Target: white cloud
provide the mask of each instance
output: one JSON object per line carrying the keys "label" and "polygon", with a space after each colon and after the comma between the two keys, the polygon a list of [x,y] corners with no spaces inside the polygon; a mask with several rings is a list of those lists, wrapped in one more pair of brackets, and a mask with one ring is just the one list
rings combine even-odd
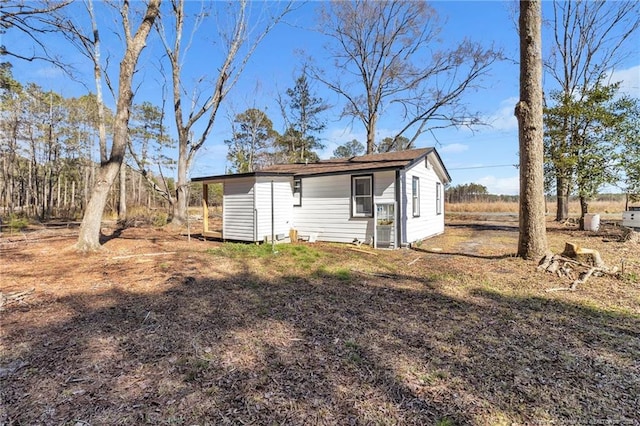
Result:
{"label": "white cloud", "polygon": [[494,130],[505,131],[517,130],[518,126],[517,120],[514,114],[514,108],[518,101],[518,97],[510,97],[500,102],[500,108],[497,110],[487,118],[488,125],[491,125]]}
{"label": "white cloud", "polygon": [[449,153],[453,154],[456,153],[460,153],[468,150],[469,146],[464,144],[456,143],[450,143],[452,144],[447,144],[442,146],[438,148],[438,150],[441,154],[445,154]]}
{"label": "white cloud", "polygon": [[63,78],[64,74],[62,70],[57,67],[49,66],[40,68],[35,71],[35,75],[39,78],[44,79],[54,79]]}
{"label": "white cloud", "polygon": [[366,133],[362,131],[355,131],[350,127],[337,127],[329,129],[325,132],[324,138],[327,145],[333,143],[337,146],[341,145],[354,139],[359,141],[364,144],[366,140]]}
{"label": "white cloud", "polygon": [[486,187],[489,193],[499,195],[515,195],[519,194],[519,176],[515,176],[502,178],[498,178],[490,175],[475,180],[475,182],[482,185]]}
{"label": "white cloud", "polygon": [[629,95],[635,97],[640,97],[640,64],[627,69],[615,70],[610,74],[610,78],[611,82],[622,82],[620,90],[621,92]]}

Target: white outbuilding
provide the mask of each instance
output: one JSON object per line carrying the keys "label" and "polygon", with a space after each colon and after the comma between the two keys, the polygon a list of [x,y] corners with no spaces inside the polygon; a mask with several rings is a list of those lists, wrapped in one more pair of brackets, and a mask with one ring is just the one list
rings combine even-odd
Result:
{"label": "white outbuilding", "polygon": [[[326,160],[310,163],[273,165],[251,173],[198,177],[191,180],[203,183],[204,236],[239,241],[259,242],[273,239],[285,242],[297,236],[303,240],[371,244],[378,248],[399,248],[444,232],[444,186],[452,180],[434,147],[402,151]],[[216,232],[209,229],[208,214],[208,184],[223,183],[222,216],[222,230]]]}

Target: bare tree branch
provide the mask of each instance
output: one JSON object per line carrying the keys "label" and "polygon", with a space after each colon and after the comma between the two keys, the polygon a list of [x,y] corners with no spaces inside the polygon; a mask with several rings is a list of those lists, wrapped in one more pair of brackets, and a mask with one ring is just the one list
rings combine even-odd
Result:
{"label": "bare tree branch", "polygon": [[[223,61],[215,70],[209,70],[209,75],[216,75],[212,83],[203,78],[197,81],[193,87],[193,93],[190,99],[186,96],[186,82],[183,75],[183,67],[186,54],[198,31],[202,31],[203,23],[211,17],[201,9],[196,20],[196,25],[192,27],[188,43],[183,42],[185,13],[185,0],[171,0],[173,20],[170,28],[165,28],[167,21],[156,25],[172,71],[172,89],[174,117],[178,135],[178,176],[176,186],[176,201],[173,217],[176,223],[183,221],[186,216],[186,190],[189,183],[187,173],[197,153],[205,143],[213,127],[220,105],[239,78],[256,48],[267,35],[293,8],[293,3],[287,3],[273,16],[257,21],[256,26],[249,29],[249,6],[253,4],[247,0],[241,0],[230,4],[224,19],[231,23],[230,31],[225,31],[222,23],[210,27],[221,29],[217,37],[223,41]],[[197,123],[202,123],[196,136],[193,131]],[[185,100],[190,102],[189,111],[185,112]]]}
{"label": "bare tree branch", "polygon": [[501,58],[501,53],[465,40],[455,50],[438,52],[433,48],[439,33],[436,12],[424,2],[389,0],[379,1],[332,2],[323,12],[320,19],[321,31],[333,39],[336,44],[329,51],[336,68],[340,70],[338,78],[327,78],[319,68],[313,68],[313,76],[347,100],[342,116],[356,118],[363,123],[367,133],[367,153],[376,150],[375,135],[377,121],[391,103],[400,105],[405,113],[403,126],[396,136],[395,140],[414,129],[411,144],[428,128],[431,120],[448,118],[451,125],[456,126],[462,123],[471,126],[480,122],[476,114],[470,121],[465,118],[470,115],[461,107],[461,95],[477,87],[477,81],[486,74],[493,63]]}

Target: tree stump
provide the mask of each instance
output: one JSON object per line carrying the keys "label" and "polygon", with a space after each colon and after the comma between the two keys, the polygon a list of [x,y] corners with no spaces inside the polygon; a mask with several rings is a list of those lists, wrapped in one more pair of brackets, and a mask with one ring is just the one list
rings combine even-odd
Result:
{"label": "tree stump", "polygon": [[593,249],[589,249],[581,247],[574,243],[565,242],[565,248],[562,254],[562,256],[573,259],[581,263],[594,266],[598,268],[604,268],[605,265],[598,251]]}

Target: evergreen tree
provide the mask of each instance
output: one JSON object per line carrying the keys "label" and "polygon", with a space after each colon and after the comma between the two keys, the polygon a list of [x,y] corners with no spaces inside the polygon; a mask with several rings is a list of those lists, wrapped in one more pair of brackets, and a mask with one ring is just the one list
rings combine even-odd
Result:
{"label": "evergreen tree", "polygon": [[294,87],[287,89],[286,94],[289,101],[285,103],[280,99],[280,104],[286,125],[286,129],[281,136],[276,139],[276,148],[283,152],[287,161],[292,162],[317,161],[318,157],[316,151],[324,147],[320,141],[318,134],[324,130],[327,125],[320,115],[329,108],[322,98],[315,96],[306,75],[306,71],[304,67],[302,73],[296,80]]}
{"label": "evergreen tree", "polygon": [[355,139],[342,145],[335,149],[333,153],[333,158],[347,158],[362,155],[365,151],[364,145]]}
{"label": "evergreen tree", "polygon": [[376,150],[380,153],[396,151],[401,151],[411,149],[411,141],[407,138],[403,136],[399,136],[394,138],[390,137],[384,138],[378,146]]}
{"label": "evergreen tree", "polygon": [[625,118],[620,125],[615,137],[619,139],[621,149],[618,154],[619,162],[619,166],[622,172],[622,179],[623,188],[627,194],[635,195],[634,199],[640,196],[640,101],[636,98],[626,98],[625,100],[628,104],[626,111]]}
{"label": "evergreen tree", "polygon": [[242,113],[237,114],[232,124],[232,138],[224,141],[228,148],[227,158],[231,163],[232,167],[232,171],[239,173],[253,172],[265,164],[268,160],[268,149],[272,146],[275,135],[272,122],[263,111],[255,108],[251,108]]}

